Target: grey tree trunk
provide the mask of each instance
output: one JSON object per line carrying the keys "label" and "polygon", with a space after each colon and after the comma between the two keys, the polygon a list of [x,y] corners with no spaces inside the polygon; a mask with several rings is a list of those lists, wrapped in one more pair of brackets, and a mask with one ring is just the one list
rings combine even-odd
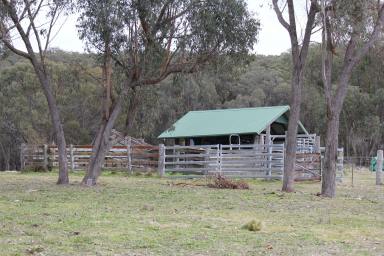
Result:
{"label": "grey tree trunk", "polygon": [[103,76],[103,100],[101,124],[92,149],[92,154],[86,174],[83,179],[82,184],[89,186],[95,186],[100,175],[105,161],[105,157],[110,148],[110,137],[112,129],[117,118],[121,110],[122,98],[120,97],[118,101],[114,107],[112,105],[112,55],[110,40],[107,40],[104,45],[104,50],[102,70]]}
{"label": "grey tree trunk", "polygon": [[292,83],[291,98],[291,104],[289,120],[288,129],[286,140],[286,151],[284,164],[284,168],[283,185],[282,190],[288,192],[293,192],[294,190],[295,168],[297,140],[297,129],[300,116],[301,100],[301,79],[300,70],[295,70],[293,73]]}
{"label": "grey tree trunk", "polygon": [[325,153],[324,170],[322,174],[322,182],[321,195],[328,197],[334,197],[336,194],[336,173],[337,151],[338,146],[339,124],[339,113],[333,113],[328,109],[327,120],[327,130],[325,148],[326,148]]}
{"label": "grey tree trunk", "polygon": [[61,122],[60,113],[57,105],[56,100],[52,92],[52,87],[49,79],[47,75],[42,72],[42,67],[36,63],[33,64],[34,68],[40,82],[43,88],[43,91],[47,100],[50,114],[53,126],[53,129],[55,133],[54,135],[58,148],[59,176],[56,184],[68,184],[69,182],[68,170],[67,161],[67,155],[66,144],[63,127]]}
{"label": "grey tree trunk", "polygon": [[368,40],[364,42],[359,41],[362,33],[358,24],[350,24],[352,30],[350,34],[350,38],[344,54],[344,59],[343,66],[339,75],[336,90],[332,86],[332,81],[331,77],[332,69],[332,36],[330,22],[331,16],[326,10],[325,1],[322,1],[323,25],[323,32],[322,37],[323,49],[322,62],[324,91],[327,104],[327,128],[326,147],[324,169],[322,176],[322,186],[321,195],[328,197],[334,197],[336,194],[336,168],[339,128],[339,120],[345,97],[347,93],[348,85],[350,79],[354,68],[378,39],[383,27],[384,19],[384,4],[378,6],[379,14],[378,18],[375,23],[372,33],[368,36]]}
{"label": "grey tree trunk", "polygon": [[94,142],[91,159],[90,158],[90,163],[87,169],[87,172],[82,181],[82,184],[89,186],[93,186],[97,184],[97,180],[101,173],[103,165],[105,161],[105,157],[109,150],[111,146],[110,139],[111,132],[117,118],[121,111],[122,105],[122,97],[120,97],[116,103],[110,116],[108,120],[103,120],[103,122],[99,129],[98,133]]}
{"label": "grey tree trunk", "polygon": [[296,153],[297,128],[300,116],[301,100],[303,74],[307,57],[310,40],[315,20],[316,14],[318,11],[316,0],[311,0],[309,11],[307,17],[307,21],[304,36],[301,45],[298,40],[294,3],[294,0],[287,0],[286,3],[288,7],[288,14],[289,22],[285,20],[283,13],[278,4],[278,0],[272,0],[273,7],[280,23],[288,32],[290,37],[293,68],[291,86],[291,93],[290,112],[287,136],[286,141],[286,151],[284,167],[283,183],[282,190],[288,192],[293,192],[294,188]]}
{"label": "grey tree trunk", "polygon": [[[66,144],[64,135],[64,131],[61,122],[60,113],[54,96],[52,90],[52,84],[46,69],[47,65],[45,62],[45,58],[46,48],[44,51],[41,45],[41,33],[40,35],[31,19],[30,22],[30,26],[27,31],[24,30],[17,13],[17,3],[14,1],[2,1],[4,6],[7,10],[15,28],[16,28],[21,39],[24,43],[27,53],[16,49],[6,38],[2,40],[9,49],[18,55],[22,56],[30,61],[38,78],[47,101],[57,144],[59,152],[59,175],[57,184],[68,184],[69,182],[67,164]],[[34,36],[39,46],[39,51],[36,53],[33,48],[29,35],[31,27],[34,32]],[[31,12],[30,6],[26,6],[26,11]],[[48,48],[49,39],[47,37],[46,46]],[[50,26],[50,30],[54,23],[53,21]]]}
{"label": "grey tree trunk", "polygon": [[139,100],[139,92],[136,90],[138,89],[134,89],[132,93],[132,96],[129,105],[126,118],[125,127],[125,135],[128,135],[130,130],[133,128],[134,121],[137,113],[138,112]]}

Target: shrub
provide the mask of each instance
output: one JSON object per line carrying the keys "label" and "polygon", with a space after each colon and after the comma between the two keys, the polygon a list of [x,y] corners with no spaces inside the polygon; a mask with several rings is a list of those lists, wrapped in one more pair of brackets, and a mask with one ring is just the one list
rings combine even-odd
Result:
{"label": "shrub", "polygon": [[257,220],[253,220],[249,222],[242,227],[244,229],[246,229],[250,231],[260,231],[263,227],[263,223],[261,221]]}

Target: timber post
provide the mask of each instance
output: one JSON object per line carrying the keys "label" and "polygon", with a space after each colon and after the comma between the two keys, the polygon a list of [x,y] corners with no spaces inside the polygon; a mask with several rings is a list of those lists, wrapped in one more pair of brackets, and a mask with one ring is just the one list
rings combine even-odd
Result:
{"label": "timber post", "polygon": [[317,153],[321,153],[321,148],[320,150],[321,145],[321,141],[320,136],[316,136],[315,139],[315,152]]}
{"label": "timber post", "polygon": [[160,144],[159,147],[159,153],[158,168],[159,176],[162,177],[164,176],[165,172],[165,148],[164,144]]}
{"label": "timber post", "polygon": [[[211,151],[210,147],[209,149],[208,147],[205,151],[206,156],[205,154],[204,161],[207,163],[204,165],[204,169],[206,170],[203,171],[204,175],[208,175],[209,173],[210,164],[209,163]],[[216,170],[214,171],[217,171],[217,167],[216,165]],[[186,160],[187,162],[187,159]]]}
{"label": "timber post", "polygon": [[344,148],[338,148],[337,151],[337,158],[336,169],[340,176],[336,178],[341,182],[343,181],[344,173]]}
{"label": "timber post", "polygon": [[52,166],[55,166],[54,162],[55,164],[56,161],[56,152],[57,146],[51,147],[53,148],[52,152],[53,150],[53,153],[52,156],[53,154],[52,159]]}
{"label": "timber post", "polygon": [[48,146],[49,145],[45,144],[43,146],[43,166],[44,170],[48,170],[49,169],[48,166]]}
{"label": "timber post", "polygon": [[20,168],[22,171],[25,167],[25,154],[26,144],[22,143],[20,147]]}
{"label": "timber post", "polygon": [[222,158],[221,160],[222,154],[220,144],[218,144],[216,145],[217,149],[217,170],[220,175],[222,174]]}
{"label": "timber post", "polygon": [[383,160],[383,150],[378,150],[377,153],[376,174],[376,185],[383,185],[382,178]]}
{"label": "timber post", "polygon": [[74,156],[74,148],[72,144],[70,144],[70,163],[71,171],[74,171],[75,167]]}
{"label": "timber post", "polygon": [[266,175],[267,175],[268,179],[270,179],[272,174],[272,154],[271,137],[271,126],[270,124],[267,128],[266,133],[266,143],[268,155],[267,160],[267,167],[268,167]]}
{"label": "timber post", "polygon": [[131,137],[129,137],[127,141],[127,166],[129,174],[133,175],[132,168],[132,152],[131,143],[132,145],[131,141]]}

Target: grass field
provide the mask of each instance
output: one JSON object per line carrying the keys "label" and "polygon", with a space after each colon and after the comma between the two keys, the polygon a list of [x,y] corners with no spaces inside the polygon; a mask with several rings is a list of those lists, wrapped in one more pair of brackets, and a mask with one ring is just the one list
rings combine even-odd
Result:
{"label": "grass field", "polygon": [[[361,171],[355,174],[355,185],[351,188],[350,176],[346,177],[344,183],[338,186],[337,198],[333,199],[322,198],[315,195],[320,189],[320,183],[299,183],[296,187],[298,192],[290,194],[280,192],[280,181],[250,181],[251,190],[220,190],[194,185],[204,184],[205,180],[187,181],[149,177],[130,177],[119,174],[114,175],[108,174],[100,178],[100,185],[94,188],[80,187],[81,174],[71,174],[71,186],[58,186],[54,184],[57,176],[53,173],[48,174],[34,173],[0,173],[0,255],[7,255],[384,255],[384,186],[374,186],[374,174]],[[264,225],[262,231],[254,232],[242,229],[243,224],[255,219],[262,221]]]}

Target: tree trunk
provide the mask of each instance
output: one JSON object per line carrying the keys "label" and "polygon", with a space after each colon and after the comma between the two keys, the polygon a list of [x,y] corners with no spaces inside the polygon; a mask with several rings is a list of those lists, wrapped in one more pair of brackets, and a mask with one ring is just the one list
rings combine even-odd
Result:
{"label": "tree trunk", "polygon": [[51,83],[48,77],[44,72],[44,68],[40,65],[39,66],[36,62],[32,62],[34,68],[40,82],[43,88],[43,91],[47,100],[50,114],[55,134],[54,133],[55,137],[58,148],[59,175],[58,179],[57,184],[68,184],[69,180],[67,162],[67,155],[66,144],[63,127],[61,121],[60,113],[56,101],[55,97],[53,96]]}
{"label": "tree trunk", "polygon": [[103,63],[103,69],[102,67],[103,75],[104,98],[103,101],[103,111],[104,119],[107,120],[109,119],[112,103],[112,56],[111,49],[109,41],[108,40],[105,44],[105,51]]}
{"label": "tree trunk", "polygon": [[10,153],[8,150],[4,156],[4,160],[5,170],[11,170],[10,167],[10,156],[11,158]]}
{"label": "tree trunk", "polygon": [[292,82],[291,99],[291,104],[287,135],[286,140],[286,151],[284,164],[284,168],[283,185],[282,190],[286,192],[294,192],[295,165],[296,159],[297,133],[297,129],[300,116],[301,96],[301,80],[299,68],[295,67],[293,74]]}
{"label": "tree trunk", "polygon": [[134,122],[136,115],[138,111],[139,101],[139,94],[137,90],[135,88],[132,93],[132,96],[129,105],[126,118],[125,129],[125,135],[128,135],[129,133],[133,127]]}
{"label": "tree trunk", "polygon": [[112,129],[117,118],[121,110],[122,100],[121,96],[112,110],[112,54],[109,40],[106,40],[104,47],[104,57],[102,69],[103,73],[103,100],[101,124],[92,149],[92,155],[90,159],[89,165],[87,169],[87,172],[82,181],[82,184],[89,186],[93,186],[96,185],[98,177],[101,175],[102,167],[105,161],[105,157],[110,148],[110,137]]}
{"label": "tree trunk", "polygon": [[106,155],[110,148],[110,138],[111,132],[117,118],[121,111],[122,105],[122,97],[120,97],[113,109],[109,119],[108,120],[104,120],[99,130],[94,143],[93,147],[92,154],[89,165],[87,169],[87,172],[82,181],[82,184],[89,186],[93,186],[97,184],[97,180],[101,173],[102,167],[104,163]]}
{"label": "tree trunk", "polygon": [[334,197],[336,194],[336,171],[337,153],[338,143],[339,125],[339,121],[340,111],[332,111],[328,106],[327,125],[327,129],[325,149],[325,156],[324,167],[322,175],[322,185],[321,194],[326,197]]}
{"label": "tree trunk", "polygon": [[284,164],[283,191],[290,192],[294,191],[293,186],[294,185],[295,165],[296,159],[297,129],[300,116],[301,98],[303,69],[304,70],[314,23],[315,23],[315,18],[318,11],[317,3],[315,0],[311,0],[309,11],[307,14],[307,23],[306,23],[304,36],[301,44],[299,44],[297,33],[295,9],[293,0],[287,0],[286,4],[288,7],[288,13],[289,23],[284,19],[283,10],[280,9],[278,5],[278,0],[272,0],[273,7],[276,13],[278,19],[281,24],[288,32],[290,37],[293,68],[291,87],[291,105],[287,136],[286,141],[286,151]]}

